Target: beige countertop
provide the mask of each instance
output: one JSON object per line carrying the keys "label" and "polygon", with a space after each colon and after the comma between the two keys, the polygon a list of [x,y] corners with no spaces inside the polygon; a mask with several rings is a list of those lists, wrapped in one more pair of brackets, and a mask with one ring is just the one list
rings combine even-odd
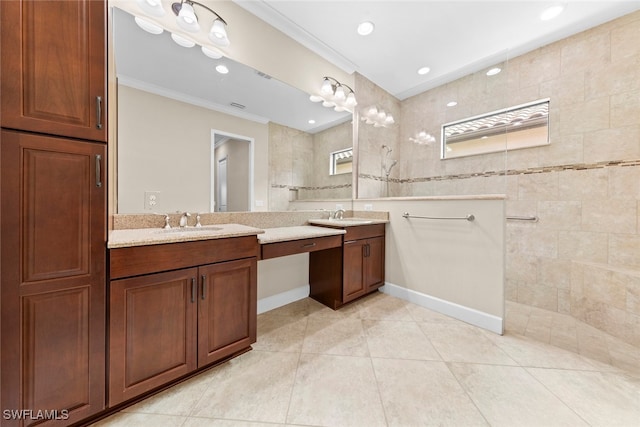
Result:
{"label": "beige countertop", "polygon": [[345,218],[340,220],[332,219],[311,219],[307,221],[313,225],[318,225],[326,227],[341,228],[354,226],[358,226],[376,224],[385,224],[390,222],[387,220],[374,219],[362,218]]}
{"label": "beige countertop", "polygon": [[258,239],[260,244],[274,243],[279,242],[303,239],[328,236],[346,234],[345,230],[324,227],[312,226],[293,226],[291,227],[286,227],[266,228],[263,234],[258,235]]}
{"label": "beige countertop", "polygon": [[224,238],[258,235],[264,233],[264,230],[239,224],[218,224],[199,227],[175,228],[168,229],[158,228],[146,228],[115,230],[110,232],[107,247],[111,249],[116,248],[173,243]]}

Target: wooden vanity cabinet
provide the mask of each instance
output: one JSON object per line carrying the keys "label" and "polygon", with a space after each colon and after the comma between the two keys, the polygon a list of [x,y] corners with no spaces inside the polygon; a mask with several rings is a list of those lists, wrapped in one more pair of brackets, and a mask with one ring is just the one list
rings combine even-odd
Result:
{"label": "wooden vanity cabinet", "polygon": [[343,247],[310,253],[310,296],[320,302],[334,309],[374,291],[384,284],[385,242],[385,224],[379,224],[345,227],[346,233],[343,238]]}
{"label": "wooden vanity cabinet", "polygon": [[[256,341],[257,287],[257,262],[258,244],[255,236],[115,249],[111,250],[110,312],[109,369],[109,406],[113,406],[165,385],[198,369],[217,362],[247,349]],[[193,265],[208,260],[211,264]],[[171,269],[177,265],[188,268]],[[134,276],[121,278],[123,274]],[[150,270],[161,271],[154,274]]]}

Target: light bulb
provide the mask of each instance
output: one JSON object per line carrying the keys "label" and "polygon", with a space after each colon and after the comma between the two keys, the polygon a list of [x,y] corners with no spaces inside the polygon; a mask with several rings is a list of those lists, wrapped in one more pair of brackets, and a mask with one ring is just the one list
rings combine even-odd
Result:
{"label": "light bulb", "polygon": [[357,103],[355,96],[353,92],[350,92],[346,99],[345,104],[346,105],[350,107],[354,107],[358,104]]}
{"label": "light bulb", "polygon": [[331,82],[327,79],[325,78],[322,84],[321,89],[321,93],[324,95],[328,95],[333,94],[333,90]]}
{"label": "light bulb", "polygon": [[160,0],[135,0],[138,5],[147,15],[157,17],[161,17],[165,15],[165,11],[162,6]]}
{"label": "light bulb", "polygon": [[216,19],[213,23],[209,33],[209,39],[217,45],[225,47],[231,45],[226,31],[226,24],[220,19]]}
{"label": "light bulb", "polygon": [[340,85],[339,84],[336,88],[334,97],[339,101],[342,101],[346,99],[346,94],[345,96],[344,88]]}
{"label": "light bulb", "polygon": [[192,5],[186,2],[183,2],[181,7],[177,18],[176,19],[178,26],[187,31],[192,32],[199,32],[200,28],[194,9]]}

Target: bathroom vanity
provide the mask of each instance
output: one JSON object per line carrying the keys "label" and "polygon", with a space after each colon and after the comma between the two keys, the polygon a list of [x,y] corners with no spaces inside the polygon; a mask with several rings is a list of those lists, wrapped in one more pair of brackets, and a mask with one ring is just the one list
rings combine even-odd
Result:
{"label": "bathroom vanity", "polygon": [[374,291],[384,284],[385,244],[385,222],[371,221],[341,221],[311,220],[310,223],[326,227],[338,228],[346,231],[342,236],[342,244],[334,249],[310,253],[309,277],[310,285],[310,297],[335,310],[343,305]]}
{"label": "bathroom vanity", "polygon": [[128,247],[123,239],[118,247],[117,237],[110,242],[110,272],[108,324],[109,330],[108,406],[112,407],[169,383],[174,380],[248,350],[256,340],[257,264],[259,245],[255,236],[263,230],[234,224],[200,230],[191,228],[187,231],[150,229],[145,240],[145,230],[123,230],[122,235],[129,235]]}

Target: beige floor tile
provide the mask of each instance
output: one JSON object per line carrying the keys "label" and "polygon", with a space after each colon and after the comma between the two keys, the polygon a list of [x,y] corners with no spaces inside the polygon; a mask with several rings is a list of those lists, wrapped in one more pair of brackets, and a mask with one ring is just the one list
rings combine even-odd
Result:
{"label": "beige floor tile", "polygon": [[360,318],[365,319],[390,320],[411,321],[413,319],[407,307],[411,304],[406,301],[386,295],[380,292],[377,292],[357,303]]}
{"label": "beige floor tile", "polygon": [[96,427],[102,427],[106,426],[113,427],[147,427],[151,426],[158,427],[178,427],[182,426],[187,417],[179,416],[151,414],[135,413],[127,413],[121,412],[110,417],[90,425]]}
{"label": "beige floor tile", "polygon": [[571,371],[565,370],[535,369],[527,369],[529,372],[561,400],[572,409],[592,426],[640,426],[640,380],[613,373]]}
{"label": "beige floor tile", "polygon": [[302,344],[304,340],[308,317],[273,315],[259,315],[257,322],[257,342],[252,345],[253,349],[267,351],[296,352],[300,352],[302,348]]}
{"label": "beige floor tile", "polygon": [[460,321],[453,318],[429,309],[424,307],[419,306],[414,304],[408,304],[407,308],[413,320],[419,322],[442,323],[456,323]]}
{"label": "beige floor tile", "polygon": [[426,323],[419,323],[421,328],[444,361],[497,364],[506,365],[516,365],[516,362],[497,346],[488,338],[484,334],[480,329],[466,324]]}
{"label": "beige floor tile", "polygon": [[250,351],[212,370],[212,383],[215,387],[209,387],[191,413],[191,416],[267,422],[284,422],[295,375],[299,354],[293,353]]}
{"label": "beige floor tile", "polygon": [[550,392],[523,368],[517,367],[453,363],[448,365],[452,371],[491,426],[497,427],[502,426],[510,427],[515,426],[547,426],[582,426],[587,424],[567,406]]}
{"label": "beige floor tile", "polygon": [[538,367],[567,369],[596,370],[600,370],[600,364],[588,358],[567,350],[523,336],[515,334],[506,334],[502,336],[494,334],[486,333],[487,337],[492,341],[521,366],[528,367]]}
{"label": "beige floor tile", "polygon": [[385,359],[374,359],[373,364],[382,400],[389,426],[478,426],[487,425],[486,421],[445,364],[441,362]]}
{"label": "beige floor tile", "polygon": [[369,352],[361,320],[356,318],[338,318],[310,317],[308,321],[305,338],[303,343],[302,352],[307,353],[330,354],[338,355],[361,356],[368,356]]}
{"label": "beige floor tile", "polygon": [[175,386],[169,389],[159,393],[123,410],[123,412],[130,412],[173,415],[189,415],[191,411],[200,399],[209,385],[212,379],[212,371],[205,371],[197,376]]}
{"label": "beige floor tile", "polygon": [[371,357],[382,358],[408,359],[423,360],[441,360],[439,355],[418,325],[414,322],[367,320],[363,320],[363,324],[368,345]]}
{"label": "beige floor tile", "polygon": [[278,424],[255,422],[232,420],[215,419],[207,418],[189,417],[181,427],[285,427],[285,424]]}
{"label": "beige floor tile", "polygon": [[302,354],[293,391],[286,423],[336,427],[340,426],[365,427],[385,426],[386,422],[370,358],[326,355]]}

